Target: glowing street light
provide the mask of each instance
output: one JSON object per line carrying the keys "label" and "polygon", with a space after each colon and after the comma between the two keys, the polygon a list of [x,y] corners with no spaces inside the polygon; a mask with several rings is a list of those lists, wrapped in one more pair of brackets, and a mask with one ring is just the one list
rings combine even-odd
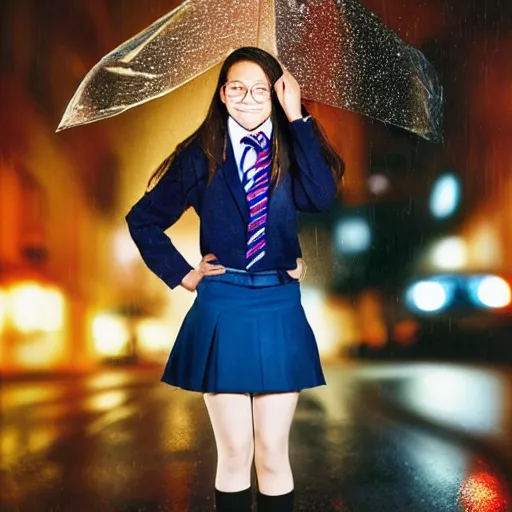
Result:
{"label": "glowing street light", "polygon": [[115,357],[123,355],[126,350],[130,340],[131,334],[126,321],[117,315],[107,314],[99,314],[93,319],[92,326],[92,332],[95,349],[99,354],[104,356]]}
{"label": "glowing street light", "polygon": [[438,178],[433,187],[430,198],[430,211],[435,217],[443,219],[452,215],[457,209],[460,203],[460,198],[461,194],[460,189],[460,184],[458,179],[454,174],[448,173],[450,174],[445,174]]}
{"label": "glowing street light", "polygon": [[336,229],[336,233],[335,238],[338,249],[341,253],[348,254],[358,254],[367,251],[371,245],[371,230],[368,221],[362,217],[353,217],[343,218],[339,223]]}
{"label": "glowing street light", "polygon": [[41,332],[53,332],[62,330],[64,323],[64,298],[61,292],[54,288],[44,286],[36,282],[23,282],[12,287],[9,291],[7,298],[7,313],[14,327],[22,333]]}
{"label": "glowing street light", "polygon": [[445,238],[436,243],[430,254],[432,263],[437,267],[443,269],[451,270],[463,268],[467,262],[467,249],[466,242],[460,237],[455,236]]}

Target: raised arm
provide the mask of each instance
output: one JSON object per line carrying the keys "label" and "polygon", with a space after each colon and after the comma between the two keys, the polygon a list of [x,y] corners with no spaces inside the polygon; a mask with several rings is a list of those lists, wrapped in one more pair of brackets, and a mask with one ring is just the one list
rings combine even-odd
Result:
{"label": "raised arm", "polygon": [[177,221],[191,204],[191,196],[197,189],[198,180],[192,169],[187,168],[188,159],[181,155],[174,160],[169,169],[153,189],[145,193],[131,209],[125,217],[131,236],[139,250],[142,258],[148,268],[167,284],[172,289],[178,286],[185,275],[193,269],[174,245],[164,231]]}
{"label": "raised arm", "polygon": [[326,211],[336,196],[337,192],[337,185],[331,169],[323,155],[320,142],[315,134],[312,120],[298,119],[289,124],[292,137],[292,148],[293,156],[290,169],[294,202],[298,210],[306,212],[315,213]]}

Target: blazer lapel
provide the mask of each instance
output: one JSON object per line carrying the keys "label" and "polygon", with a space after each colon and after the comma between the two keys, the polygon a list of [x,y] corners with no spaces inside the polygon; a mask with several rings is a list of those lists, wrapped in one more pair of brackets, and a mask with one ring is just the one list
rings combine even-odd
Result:
{"label": "blazer lapel", "polygon": [[238,168],[229,136],[228,137],[226,152],[226,159],[221,168],[230,191],[246,224],[249,222],[249,210],[244,189],[243,188],[238,172]]}

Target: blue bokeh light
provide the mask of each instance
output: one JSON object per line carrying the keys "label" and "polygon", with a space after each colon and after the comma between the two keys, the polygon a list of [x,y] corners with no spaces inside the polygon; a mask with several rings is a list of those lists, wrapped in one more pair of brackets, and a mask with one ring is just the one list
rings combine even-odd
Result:
{"label": "blue bokeh light", "polygon": [[367,219],[360,217],[347,217],[340,221],[336,229],[336,247],[341,253],[348,254],[358,254],[367,251],[371,245],[371,229]]}
{"label": "blue bokeh light", "polygon": [[430,210],[433,215],[438,218],[446,218],[454,214],[459,205],[461,197],[461,192],[460,183],[458,177],[452,173],[448,173],[439,177],[434,184],[430,197]]}

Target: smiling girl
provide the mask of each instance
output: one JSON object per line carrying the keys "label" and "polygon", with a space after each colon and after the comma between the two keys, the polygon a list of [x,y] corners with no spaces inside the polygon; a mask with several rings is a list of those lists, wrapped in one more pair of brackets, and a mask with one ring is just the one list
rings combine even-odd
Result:
{"label": "smiling girl", "polygon": [[[148,267],[172,289],[179,285],[197,295],[183,322],[161,378],[167,384],[203,394],[215,437],[217,452],[215,499],[217,511],[251,511],[251,468],[254,460],[258,482],[257,501],[259,511],[293,511],[294,483],[289,458],[289,433],[300,390],[325,384],[316,341],[301,304],[300,282],[304,268],[298,237],[297,211],[316,213],[326,211],[337,195],[344,167],[316,120],[310,116],[303,117],[300,88],[296,80],[268,53],[258,48],[244,47],[233,52],[224,62],[206,118],[197,131],[181,143],[150,177],[149,185],[156,183],[131,209],[126,217],[131,235]],[[203,258],[195,269],[184,259],[165,232],[191,206],[200,217],[200,248]]]}

